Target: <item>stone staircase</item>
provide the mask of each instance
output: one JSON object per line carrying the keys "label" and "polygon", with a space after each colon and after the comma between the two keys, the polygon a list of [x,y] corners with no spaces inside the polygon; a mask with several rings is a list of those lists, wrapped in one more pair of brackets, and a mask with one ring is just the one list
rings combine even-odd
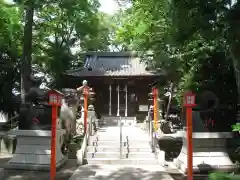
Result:
{"label": "stone staircase", "polygon": [[[121,147],[120,144],[120,117],[105,117],[103,125],[98,131],[95,136],[89,137],[89,145],[87,148],[86,159],[85,159],[88,164],[101,165],[101,164],[122,165],[157,165],[158,163],[157,159],[154,153],[152,153],[152,149],[150,145],[149,140],[148,134],[138,127],[135,127],[135,123],[133,118],[131,119],[126,119],[122,118],[121,123],[122,121],[122,134]],[[120,153],[120,149],[122,149],[122,153]]]}

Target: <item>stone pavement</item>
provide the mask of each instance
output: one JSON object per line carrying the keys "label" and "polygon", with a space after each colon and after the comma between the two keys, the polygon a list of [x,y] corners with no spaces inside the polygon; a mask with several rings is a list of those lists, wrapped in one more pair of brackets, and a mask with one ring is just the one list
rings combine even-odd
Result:
{"label": "stone pavement", "polygon": [[81,166],[77,169],[69,180],[173,180],[173,178],[165,172],[165,170],[163,167],[155,165],[133,165],[129,166],[115,165],[83,165],[85,166]]}
{"label": "stone pavement", "polygon": [[[165,168],[157,163],[157,159],[151,157],[152,153],[152,150],[149,144],[149,137],[148,133],[144,131],[137,125],[126,125],[129,123],[125,123],[125,124],[122,128],[122,132],[123,142],[128,136],[129,142],[130,154],[135,154],[130,150],[138,149],[138,153],[142,153],[140,150],[148,149],[146,151],[148,156],[142,160],[141,156],[136,158],[140,158],[142,163],[133,164],[127,163],[122,164],[121,161],[126,160],[134,160],[130,158],[125,159],[123,156],[121,160],[115,157],[116,161],[109,164],[109,161],[104,161],[100,159],[93,163],[94,159],[98,160],[98,158],[92,158],[88,157],[88,161],[91,160],[90,164],[79,166],[69,180],[173,180],[173,178],[167,173]],[[110,145],[114,152],[119,153],[117,150],[119,147],[120,130],[119,125],[114,125],[115,121],[111,118],[107,119],[107,121],[105,117],[105,126],[104,126],[98,130],[97,135],[99,140],[97,144],[96,148],[100,148],[100,146],[103,146],[103,143]],[[110,158],[110,151],[103,151],[100,153],[106,153],[106,157]],[[149,159],[152,160],[151,163],[146,163]],[[122,121],[124,123],[124,117]]]}
{"label": "stone pavement", "polygon": [[[40,171],[36,171],[18,170],[5,170],[1,167],[4,167],[4,163],[7,162],[8,159],[7,158],[1,159],[1,155],[0,158],[0,180],[49,180],[50,178],[50,172]],[[77,160],[68,160],[66,164],[57,172],[56,177],[57,175],[56,180],[69,180],[69,179],[77,168],[78,167],[76,161]]]}
{"label": "stone pavement", "polygon": [[[98,164],[94,165],[94,164],[90,165],[90,164],[77,167],[76,160],[68,160],[65,166],[58,171],[56,180],[122,180],[120,179],[129,180],[173,180],[173,178],[167,173],[165,168],[159,165],[146,164],[142,165],[141,164],[135,165],[118,165],[116,164],[112,165],[104,164],[100,165]],[[49,172],[37,171],[9,170],[3,170],[4,164],[9,161],[9,157],[0,156],[0,180],[48,180],[51,178],[49,177],[50,173]],[[144,140],[148,140],[148,133],[142,131],[141,128],[134,126],[136,127],[127,127],[123,128],[123,135],[128,135],[130,139]],[[99,135],[103,135],[100,137],[104,138],[105,132],[109,132],[110,136],[112,139],[119,138],[119,127],[110,127],[101,130],[104,132],[99,132]]]}
{"label": "stone pavement", "polygon": [[[163,167],[156,165],[140,165],[136,166],[132,165],[133,166],[109,165],[85,165],[77,167],[76,160],[68,160],[65,166],[57,172],[57,180],[115,180],[122,180],[120,179],[129,180],[174,180],[168,174]],[[49,180],[49,172],[39,171],[33,171],[11,170],[5,170],[2,168],[0,168],[0,180]],[[0,159],[0,163],[1,167],[4,167],[2,163],[7,162],[9,158],[4,159]]]}

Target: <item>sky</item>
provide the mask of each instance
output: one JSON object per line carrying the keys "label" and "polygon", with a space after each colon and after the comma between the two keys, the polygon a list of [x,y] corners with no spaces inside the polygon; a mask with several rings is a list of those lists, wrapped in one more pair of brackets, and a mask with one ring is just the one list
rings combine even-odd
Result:
{"label": "sky", "polygon": [[[119,8],[118,4],[114,1],[116,0],[99,0],[99,1],[101,5],[100,9],[99,10],[109,14],[112,14],[118,10]],[[5,2],[11,3],[14,1],[12,0],[5,0]]]}
{"label": "sky", "polygon": [[[99,0],[100,4],[101,4],[100,11],[102,11],[109,14],[112,14],[118,10],[119,8],[118,3],[117,5],[116,0]],[[14,1],[12,0],[5,0],[5,2],[13,3],[12,2]],[[238,1],[236,0],[232,0],[232,5],[236,3]]]}
{"label": "sky", "polygon": [[113,14],[115,12],[119,9],[119,7],[115,0],[99,0],[99,1],[101,5],[100,9],[99,10],[109,14]]}

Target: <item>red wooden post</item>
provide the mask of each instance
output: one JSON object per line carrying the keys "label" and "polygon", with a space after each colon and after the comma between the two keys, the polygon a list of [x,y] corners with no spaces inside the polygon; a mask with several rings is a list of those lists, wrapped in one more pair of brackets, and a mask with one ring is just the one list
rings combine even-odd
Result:
{"label": "red wooden post", "polygon": [[157,116],[158,111],[157,100],[158,96],[158,92],[157,88],[153,88],[153,100],[154,104],[153,102],[154,106],[154,130],[156,133],[157,127],[157,122],[158,114]]}
{"label": "red wooden post", "polygon": [[86,133],[87,129],[87,123],[88,109],[88,95],[89,87],[84,87],[84,92],[83,90],[84,96],[84,133]]}
{"label": "red wooden post", "polygon": [[187,140],[188,152],[187,156],[188,168],[188,180],[193,180],[193,156],[192,139],[192,106],[193,108],[196,104],[195,103],[195,99],[196,95],[191,92],[187,92],[184,97],[184,104],[186,108],[186,112],[187,128]]}
{"label": "red wooden post", "polygon": [[52,126],[51,137],[52,135],[51,142],[51,165],[50,170],[51,176],[51,180],[55,180],[56,174],[56,128],[57,112],[57,107],[56,105],[52,105]]}
{"label": "red wooden post", "polygon": [[53,106],[52,107],[52,120],[51,137],[51,160],[50,165],[51,163],[50,172],[50,180],[55,180],[56,178],[56,133],[57,115],[57,109],[60,105],[61,107],[62,95],[60,92],[53,90],[52,89],[49,93],[49,105]]}

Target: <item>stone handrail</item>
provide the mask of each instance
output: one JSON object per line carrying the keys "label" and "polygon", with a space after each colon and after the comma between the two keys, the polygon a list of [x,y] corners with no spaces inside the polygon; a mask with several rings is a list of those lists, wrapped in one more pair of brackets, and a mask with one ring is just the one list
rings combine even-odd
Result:
{"label": "stone handrail", "polygon": [[82,165],[84,164],[84,160],[85,154],[87,150],[88,141],[89,137],[89,131],[90,133],[89,128],[90,130],[89,126],[87,126],[87,130],[84,136],[83,143],[82,141],[81,149],[78,150],[76,155],[77,157],[77,163],[78,165]]}
{"label": "stone handrail", "polygon": [[77,164],[80,165],[84,164],[84,159],[87,149],[88,144],[89,136],[92,136],[94,134],[94,130],[93,126],[95,122],[96,119],[95,114],[94,108],[93,105],[89,105],[88,110],[88,124],[86,133],[85,133],[81,148],[81,149],[77,151]]}
{"label": "stone handrail", "polygon": [[150,139],[150,143],[152,147],[153,152],[157,151],[156,150],[157,144],[156,142],[157,142],[156,136],[156,132],[154,132],[154,128],[153,123],[154,123],[152,119],[152,115],[151,115],[153,111],[153,107],[150,107],[149,109],[147,118],[148,122],[148,130]]}
{"label": "stone handrail", "polygon": [[149,109],[147,118],[148,122],[148,129],[150,140],[150,145],[152,146],[152,150],[156,157],[157,157],[158,161],[159,164],[161,165],[165,165],[165,152],[160,150],[159,146],[158,145],[157,132],[154,132],[154,121],[152,119],[153,108],[152,105]]}

